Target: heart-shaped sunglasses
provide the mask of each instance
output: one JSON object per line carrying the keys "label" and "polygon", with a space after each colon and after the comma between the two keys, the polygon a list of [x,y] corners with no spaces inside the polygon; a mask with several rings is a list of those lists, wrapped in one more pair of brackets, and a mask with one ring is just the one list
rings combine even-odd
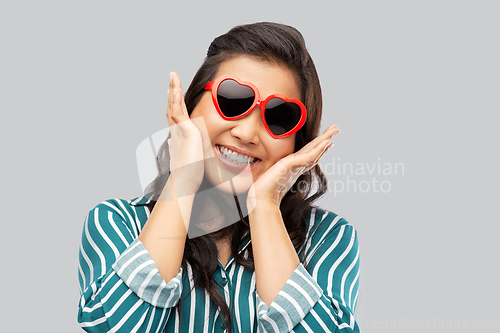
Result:
{"label": "heart-shaped sunglasses", "polygon": [[291,135],[299,130],[305,123],[307,116],[307,112],[303,103],[296,99],[290,99],[280,94],[275,94],[271,95],[264,100],[260,100],[259,93],[255,85],[249,82],[242,81],[233,76],[225,75],[207,83],[204,89],[211,90],[213,102],[217,110],[223,119],[228,120],[237,120],[249,114],[256,106],[260,106],[261,110],[261,115],[263,123],[270,135],[274,138],[282,138]]}

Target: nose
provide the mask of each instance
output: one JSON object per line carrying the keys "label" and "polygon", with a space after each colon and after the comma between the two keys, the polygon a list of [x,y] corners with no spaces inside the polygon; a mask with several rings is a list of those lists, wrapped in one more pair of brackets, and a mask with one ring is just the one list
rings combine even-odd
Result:
{"label": "nose", "polygon": [[261,118],[261,110],[259,106],[256,106],[251,112],[244,117],[234,121],[234,125],[231,130],[231,134],[235,137],[239,138],[242,143],[249,144],[254,144],[256,145],[260,143],[260,136],[265,132],[267,133]]}

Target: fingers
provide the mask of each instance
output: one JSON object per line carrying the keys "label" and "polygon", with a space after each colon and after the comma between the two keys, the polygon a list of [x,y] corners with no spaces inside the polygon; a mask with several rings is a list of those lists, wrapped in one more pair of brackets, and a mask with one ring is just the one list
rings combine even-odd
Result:
{"label": "fingers", "polygon": [[[314,149],[314,154],[312,155],[317,157],[316,158],[312,164],[312,166],[311,167],[317,164],[321,158],[334,144],[334,143],[328,140],[324,145],[320,145]],[[318,153],[319,151],[319,155]]]}
{"label": "fingers", "polygon": [[184,100],[181,83],[177,73],[171,71],[170,76],[170,86],[168,96],[167,119],[170,126],[189,119],[189,117],[186,106]]}
{"label": "fingers", "polygon": [[168,98],[167,110],[166,114],[167,120],[169,124],[169,127],[172,127],[173,123],[173,121],[171,118],[173,94],[172,82],[172,78],[170,81],[170,83],[168,93],[167,92]]}
{"label": "fingers", "polygon": [[334,144],[330,140],[326,139],[326,140],[322,141],[312,149],[309,151],[301,154],[297,154],[294,159],[294,165],[298,167],[303,167],[304,169],[302,173],[307,171],[317,164],[321,158]]}
{"label": "fingers", "polygon": [[331,125],[321,134],[302,148],[302,149],[298,151],[302,153],[306,153],[314,149],[319,145],[321,144],[325,144],[324,142],[329,140],[334,136],[340,133],[340,129],[336,126],[338,125],[332,124],[334,125]]}
{"label": "fingers", "polygon": [[297,152],[289,156],[288,162],[285,168],[291,171],[295,174],[298,172],[302,174],[308,171],[317,164],[321,158],[334,144],[330,139],[335,135],[339,133],[340,131],[336,125],[330,125],[325,131],[325,132],[316,138]]}

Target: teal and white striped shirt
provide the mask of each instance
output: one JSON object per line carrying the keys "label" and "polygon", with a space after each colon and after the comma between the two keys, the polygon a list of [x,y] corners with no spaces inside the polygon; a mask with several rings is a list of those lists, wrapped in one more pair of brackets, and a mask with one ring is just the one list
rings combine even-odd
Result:
{"label": "teal and white striped shirt", "polygon": [[[191,291],[193,283],[191,270],[184,272],[182,268],[177,276],[168,282],[162,279],[156,265],[138,237],[149,216],[148,197],[140,197],[130,201],[115,199],[102,202],[89,212],[84,224],[79,255],[79,277],[81,298],[79,303],[78,320],[87,332],[223,332],[222,318],[203,289],[199,285]],[[353,316],[357,301],[359,278],[359,254],[356,230],[342,218],[334,213],[312,208],[306,218],[308,225],[306,241],[299,257],[305,252],[305,259],[292,274],[269,308],[257,294],[254,272],[244,268],[231,257],[224,268],[220,263],[213,277],[222,284],[220,290],[232,312],[232,332],[358,332],[359,328]],[[240,246],[240,254],[247,255],[248,237]],[[174,307],[181,298],[181,319]]]}

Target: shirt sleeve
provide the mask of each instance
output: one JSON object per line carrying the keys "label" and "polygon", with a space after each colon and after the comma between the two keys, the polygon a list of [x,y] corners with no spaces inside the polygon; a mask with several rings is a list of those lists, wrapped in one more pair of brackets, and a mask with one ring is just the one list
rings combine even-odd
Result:
{"label": "shirt sleeve", "polygon": [[266,332],[359,332],[359,327],[354,317],[354,313],[357,299],[359,274],[359,250],[356,230],[344,220],[330,212],[329,218],[325,218],[312,237],[306,241],[307,246],[305,253],[307,268],[302,263],[297,267],[268,309],[257,293],[257,318],[260,330]]}
{"label": "shirt sleeve", "polygon": [[147,251],[137,237],[140,228],[133,217],[134,213],[127,209],[123,201],[110,200],[102,203],[89,212],[84,224],[79,254],[79,266],[80,298],[78,316],[78,321],[84,330],[91,332],[133,332],[137,331],[158,332],[163,330],[173,307],[178,303],[182,290],[182,268],[177,276],[166,283],[160,276],[158,268]]}

